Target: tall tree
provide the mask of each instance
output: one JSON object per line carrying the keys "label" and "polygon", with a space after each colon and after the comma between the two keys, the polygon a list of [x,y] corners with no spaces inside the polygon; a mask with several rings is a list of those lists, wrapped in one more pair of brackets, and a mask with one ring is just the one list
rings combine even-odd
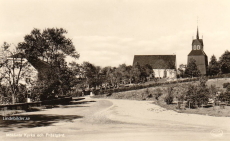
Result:
{"label": "tall tree", "polygon": [[223,55],[222,53],[222,55],[219,59],[219,63],[221,70],[222,73],[230,73],[230,53],[227,49]]}
{"label": "tall tree", "polygon": [[55,89],[60,88],[60,91],[63,95],[63,91],[62,89],[64,81],[62,81],[66,75],[67,74],[62,74],[67,71],[65,58],[66,56],[70,56],[76,59],[79,58],[79,54],[77,53],[73,44],[72,40],[66,37],[65,34],[67,34],[66,30],[62,28],[47,28],[42,31],[42,32],[38,29],[33,29],[30,34],[25,36],[24,38],[24,42],[22,42],[18,44],[18,48],[23,51],[24,51],[26,57],[29,61],[40,60],[44,61],[49,64],[49,70],[46,75],[48,77],[42,81],[46,81],[47,85],[50,86],[49,91],[57,90]]}
{"label": "tall tree", "polygon": [[101,71],[103,72],[101,73],[105,75],[105,79],[104,82],[106,85],[110,84],[114,84],[114,74],[113,74],[116,68],[113,68],[109,66],[106,67],[104,67]]}
{"label": "tall tree", "polygon": [[185,71],[185,75],[189,76],[190,77],[198,77],[200,75],[200,71],[198,69],[196,64],[196,60],[192,58],[191,58],[187,66]]}
{"label": "tall tree", "polygon": [[32,30],[30,34],[25,36],[24,38],[24,42],[20,42],[18,45],[18,48],[24,50],[26,55],[29,57],[34,57],[38,58],[39,57],[48,62],[54,62],[57,58],[57,54],[69,55],[70,56],[75,58],[79,58],[79,54],[76,52],[75,48],[71,39],[65,37],[65,34],[67,34],[67,32],[65,29],[61,28],[48,28],[42,31],[42,33],[38,28],[37,30],[36,28]]}
{"label": "tall tree", "polygon": [[95,66],[92,64],[88,62],[83,62],[83,64],[84,76],[86,79],[86,84],[90,87],[96,87],[101,86],[104,81],[104,77],[102,73],[101,72],[101,68],[99,66]]}
{"label": "tall tree", "polygon": [[212,55],[209,63],[208,70],[208,74],[211,75],[216,75],[220,72],[219,63],[218,63],[216,58],[215,55]]}
{"label": "tall tree", "polygon": [[12,103],[14,104],[19,93],[20,89],[20,82],[25,81],[25,80],[28,76],[29,78],[31,77],[33,72],[29,65],[28,61],[26,61],[24,55],[17,50],[15,51],[10,51],[10,44],[4,42],[3,46],[5,54],[3,55],[10,55],[8,56],[3,57],[6,58],[1,64],[1,68],[0,75],[3,82],[4,83],[10,87],[11,94],[12,98]]}
{"label": "tall tree", "polygon": [[135,83],[138,83],[140,81],[141,71],[141,66],[137,63],[135,64],[134,64],[130,72],[132,76],[132,78],[133,78]]}
{"label": "tall tree", "polygon": [[144,82],[148,80],[146,79],[151,76],[150,75],[154,74],[153,73],[153,70],[151,66],[148,64],[144,65],[146,66],[141,67],[141,76],[140,76],[142,81]]}

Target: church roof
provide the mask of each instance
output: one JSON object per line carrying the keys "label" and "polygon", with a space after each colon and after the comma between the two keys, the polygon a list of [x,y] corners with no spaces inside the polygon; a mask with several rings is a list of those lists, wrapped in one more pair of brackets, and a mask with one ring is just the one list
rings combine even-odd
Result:
{"label": "church roof", "polygon": [[176,65],[176,55],[134,55],[133,65],[137,63],[142,66],[147,65],[145,64],[149,64],[153,69],[175,69]]}
{"label": "church roof", "polygon": [[37,58],[28,57],[23,53],[19,53],[15,54],[11,56],[7,57],[10,58],[26,58],[31,65],[38,71],[39,76],[41,76],[40,78],[42,79],[46,77],[47,76],[49,71],[50,71],[51,67],[49,64],[44,61]]}
{"label": "church roof", "polygon": [[202,50],[193,50],[187,55],[190,56],[198,56],[205,55],[206,56],[205,52]]}
{"label": "church roof", "polygon": [[203,47],[203,39],[195,39],[192,41],[192,45],[195,44],[201,44]]}

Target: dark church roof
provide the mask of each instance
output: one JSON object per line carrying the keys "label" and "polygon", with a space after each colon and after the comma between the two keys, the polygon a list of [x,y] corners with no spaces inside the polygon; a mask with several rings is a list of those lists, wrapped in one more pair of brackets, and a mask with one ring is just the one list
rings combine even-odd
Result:
{"label": "dark church roof", "polygon": [[48,73],[51,69],[51,66],[47,63],[46,62],[41,60],[37,58],[28,57],[23,53],[18,53],[16,54],[15,54],[9,57],[10,58],[23,58],[27,59],[30,64],[38,71],[39,78],[42,79],[46,77],[47,77]]}
{"label": "dark church roof", "polygon": [[206,56],[205,52],[202,50],[193,50],[187,55],[190,56],[198,56],[202,55]]}
{"label": "dark church roof", "polygon": [[135,65],[137,63],[142,66],[147,65],[145,64],[149,64],[153,69],[175,69],[176,65],[176,55],[136,55],[134,56],[133,65]]}
{"label": "dark church roof", "polygon": [[194,44],[198,45],[196,44],[199,44],[203,46],[203,39],[195,39],[192,41],[192,45]]}

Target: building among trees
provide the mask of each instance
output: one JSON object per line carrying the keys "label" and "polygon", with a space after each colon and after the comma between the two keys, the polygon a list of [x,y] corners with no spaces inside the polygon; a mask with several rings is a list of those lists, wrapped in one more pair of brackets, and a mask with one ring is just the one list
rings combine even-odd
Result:
{"label": "building among trees", "polygon": [[146,66],[144,65],[149,64],[152,68],[154,72],[154,77],[165,78],[176,78],[176,55],[136,55],[134,56],[133,65],[138,64],[141,66]]}
{"label": "building among trees", "polygon": [[192,50],[188,55],[188,61],[187,63],[188,65],[192,57],[195,61],[198,69],[202,75],[206,75],[207,74],[208,60],[207,56],[204,51],[204,48],[203,39],[199,39],[199,35],[198,26],[197,28],[197,32],[196,39],[193,39],[192,44]]}

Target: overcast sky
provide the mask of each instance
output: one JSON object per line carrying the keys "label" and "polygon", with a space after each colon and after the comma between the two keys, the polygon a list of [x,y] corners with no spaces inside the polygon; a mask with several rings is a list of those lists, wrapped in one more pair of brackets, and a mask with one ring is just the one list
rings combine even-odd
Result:
{"label": "overcast sky", "polygon": [[197,16],[200,36],[204,41],[204,51],[208,56],[208,60],[214,54],[218,59],[225,50],[230,50],[230,0],[0,0],[0,15],[1,19],[0,26],[0,41],[1,45],[5,41],[9,43],[16,44],[22,41],[25,35],[30,33],[33,28],[38,28],[42,30],[46,28],[61,27],[68,31],[67,37],[72,39],[77,51],[80,53],[80,58],[76,62],[81,63],[87,61],[99,66],[117,66],[123,63],[130,65],[132,64],[134,55],[165,55],[176,54],[177,60],[177,65],[187,63],[187,56],[191,50],[192,37],[196,37],[197,21]]}

